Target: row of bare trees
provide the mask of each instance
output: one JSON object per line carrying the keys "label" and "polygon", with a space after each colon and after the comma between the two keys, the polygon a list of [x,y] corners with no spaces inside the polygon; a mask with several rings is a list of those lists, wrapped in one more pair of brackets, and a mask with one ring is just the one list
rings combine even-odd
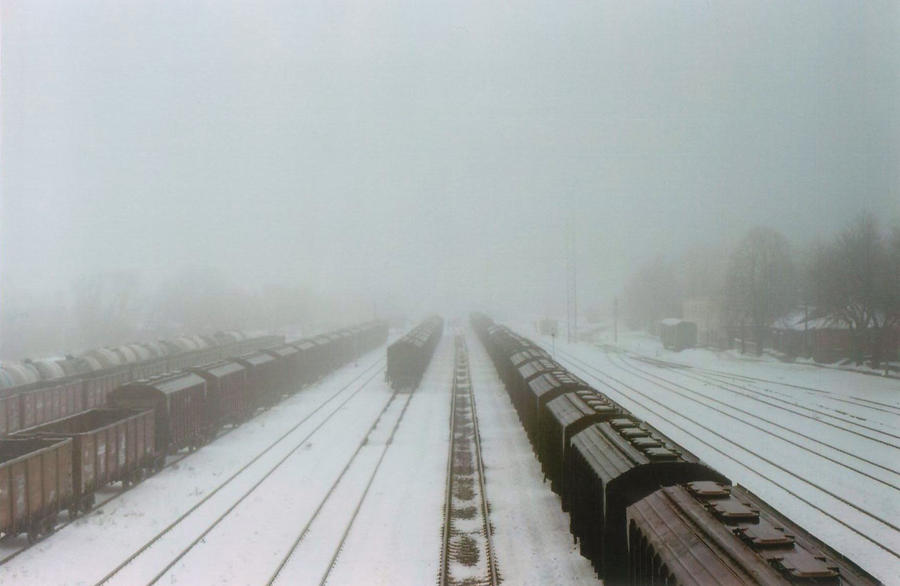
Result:
{"label": "row of bare trees", "polygon": [[717,248],[691,250],[670,262],[659,256],[639,268],[630,278],[625,291],[626,318],[631,326],[651,329],[661,318],[681,315],[682,301],[702,296],[714,300],[722,325],[737,327],[754,341],[754,350],[761,352],[774,321],[801,306],[809,309],[809,317],[823,319],[826,324],[849,329],[855,341],[854,348],[858,362],[868,353],[875,365],[885,358],[879,354],[885,341],[900,324],[900,225],[889,231],[882,229],[873,215],[864,214],[852,221],[829,241],[810,245],[798,255],[784,235],[768,227],[754,227],[729,251]]}
{"label": "row of bare trees", "polygon": [[104,271],[79,278],[66,292],[39,298],[6,287],[2,293],[3,303],[0,307],[0,359],[8,360],[80,351],[88,348],[170,337],[184,333],[207,333],[228,329],[277,331],[288,325],[301,332],[328,329],[373,317],[370,302],[320,293],[299,285],[275,284],[259,287],[242,286],[218,270],[206,267],[191,267],[175,272],[161,283],[146,283],[135,271]]}
{"label": "row of bare trees", "polygon": [[861,362],[866,351],[870,354],[873,365],[877,366],[883,358],[880,353],[892,331],[900,326],[900,226],[895,226],[890,237],[881,230],[875,217],[870,214],[860,217],[829,243],[816,247],[811,259],[807,292],[820,314],[834,323],[847,326],[852,333],[857,362]]}

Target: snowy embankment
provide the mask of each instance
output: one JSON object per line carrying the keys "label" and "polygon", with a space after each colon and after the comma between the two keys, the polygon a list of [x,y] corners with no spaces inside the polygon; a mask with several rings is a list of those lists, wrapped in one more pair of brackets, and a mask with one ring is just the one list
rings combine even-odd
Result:
{"label": "snowy embankment", "polygon": [[743,360],[734,354],[695,350],[676,353],[663,350],[655,339],[626,338],[622,348],[569,344],[531,335],[549,350],[555,349],[556,358],[575,373],[732,479],[749,488],[802,526],[886,583],[900,583],[896,569],[900,563],[900,465],[900,381],[800,364],[788,364],[766,360]]}

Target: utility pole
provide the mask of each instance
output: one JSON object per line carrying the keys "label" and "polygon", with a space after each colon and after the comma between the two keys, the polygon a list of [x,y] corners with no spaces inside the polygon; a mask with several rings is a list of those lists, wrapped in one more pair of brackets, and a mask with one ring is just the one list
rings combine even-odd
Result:
{"label": "utility pole", "polygon": [[614,299],[614,305],[613,309],[614,317],[614,344],[617,344],[618,319],[618,301],[616,296]]}
{"label": "utility pole", "polygon": [[567,337],[569,344],[577,340],[577,269],[576,238],[574,222],[571,218],[567,223],[566,238],[567,278]]}

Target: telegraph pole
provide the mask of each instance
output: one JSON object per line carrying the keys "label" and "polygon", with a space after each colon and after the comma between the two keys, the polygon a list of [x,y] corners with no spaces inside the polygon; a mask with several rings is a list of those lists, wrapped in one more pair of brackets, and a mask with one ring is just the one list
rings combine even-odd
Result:
{"label": "telegraph pole", "polygon": [[567,337],[569,344],[577,340],[577,267],[576,238],[574,222],[570,217],[566,227],[567,286]]}
{"label": "telegraph pole", "polygon": [[614,317],[614,344],[617,344],[618,319],[618,301],[616,296],[614,299],[614,305],[613,309]]}

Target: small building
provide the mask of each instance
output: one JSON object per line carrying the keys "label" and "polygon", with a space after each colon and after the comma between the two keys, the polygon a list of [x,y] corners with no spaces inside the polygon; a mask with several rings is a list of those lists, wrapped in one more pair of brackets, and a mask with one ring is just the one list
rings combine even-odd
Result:
{"label": "small building", "polygon": [[873,328],[857,333],[844,323],[823,317],[806,317],[815,311],[796,310],[776,320],[771,329],[771,343],[773,349],[789,357],[810,357],[818,362],[829,363],[844,359],[850,359],[868,357],[872,355],[874,341],[879,340],[880,346],[879,351],[880,359],[888,361],[897,360],[900,346],[900,333],[896,329],[890,330],[884,335]]}
{"label": "small building", "polygon": [[686,348],[691,348],[697,346],[697,324],[693,322],[677,318],[668,318],[660,321],[659,326],[660,338],[665,348],[680,351]]}

